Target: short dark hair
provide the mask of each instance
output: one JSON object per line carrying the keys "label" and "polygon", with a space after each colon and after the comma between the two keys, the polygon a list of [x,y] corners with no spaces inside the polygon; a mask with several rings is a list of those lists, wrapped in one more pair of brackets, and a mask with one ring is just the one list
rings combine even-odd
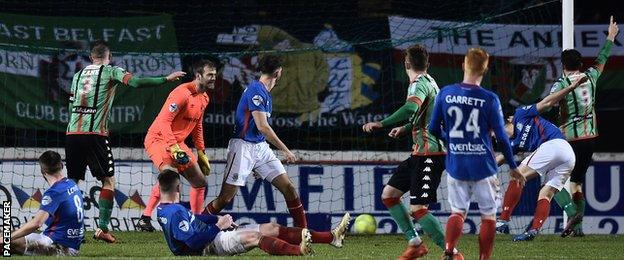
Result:
{"label": "short dark hair", "polygon": [[216,69],[217,68],[216,63],[208,59],[203,59],[203,58],[195,61],[192,66],[193,78],[197,74],[203,75],[205,66],[206,67],[214,68]]}
{"label": "short dark hair", "polygon": [[164,169],[158,176],[158,180],[161,192],[170,192],[175,191],[175,189],[179,183],[180,178],[178,173],[170,169]]}
{"label": "short dark hair", "polygon": [[273,73],[277,70],[282,66],[282,62],[281,58],[277,55],[271,54],[266,54],[260,58],[258,62],[258,71],[259,71],[263,74],[268,75]]}
{"label": "short dark hair", "polygon": [[40,155],[38,159],[41,168],[45,173],[50,174],[54,174],[58,173],[62,170],[63,166],[62,161],[60,154],[54,151],[49,150]]}
{"label": "short dark hair", "polygon": [[96,41],[92,43],[91,54],[91,56],[95,58],[100,59],[106,58],[106,53],[111,51],[110,50],[110,49],[105,41],[101,40],[96,40]]}
{"label": "short dark hair", "polygon": [[561,61],[564,69],[567,70],[575,71],[576,70],[580,70],[582,66],[582,56],[580,52],[574,49],[566,49],[568,50],[564,50],[561,54]]}
{"label": "short dark hair", "polygon": [[424,46],[419,44],[408,47],[405,52],[407,60],[411,65],[414,70],[423,71],[427,69],[429,65],[428,60],[429,56],[428,52]]}

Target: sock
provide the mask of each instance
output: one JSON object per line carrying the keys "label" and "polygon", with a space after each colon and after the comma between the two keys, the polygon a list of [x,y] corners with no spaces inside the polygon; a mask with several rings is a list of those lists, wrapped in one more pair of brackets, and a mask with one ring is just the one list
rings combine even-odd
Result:
{"label": "sock", "polygon": [[[578,191],[580,192],[575,192],[573,195],[574,204],[576,205],[577,212],[584,216],[585,208],[585,200],[582,192]],[[582,228],[582,221],[575,225],[574,229],[578,229]]]}
{"label": "sock", "polygon": [[299,245],[292,245],[285,241],[278,238],[266,236],[261,236],[258,246],[260,249],[266,252],[271,255],[301,255],[301,251]]}
{"label": "sock", "polygon": [[496,221],[488,219],[483,219],[481,223],[480,231],[479,236],[479,250],[480,254],[479,259],[484,260],[490,259],[493,250],[494,244]]}
{"label": "sock", "polygon": [[[297,244],[301,243],[301,234],[302,228],[295,227],[291,227],[279,226],[278,238],[287,242],[291,244]],[[310,230],[311,237],[313,243],[323,243],[328,244],[332,242],[334,237],[330,232],[319,232]]]}
{"label": "sock", "polygon": [[411,240],[418,237],[413,224],[409,217],[409,211],[400,200],[400,198],[387,198],[382,200],[383,204],[387,207],[391,215],[398,225],[401,230],[404,234],[407,241]]}
{"label": "sock", "polygon": [[572,200],[572,199],[568,191],[565,188],[555,194],[554,199],[560,207],[564,210],[568,217],[572,217],[576,215],[577,211],[576,206]]}
{"label": "sock", "polygon": [[98,227],[104,231],[109,231],[108,226],[109,223],[113,205],[114,191],[112,190],[103,188],[100,192],[98,204],[99,206],[99,220]]}
{"label": "sock", "polygon": [[204,197],[205,187],[196,188],[192,187],[191,186],[189,194],[190,192],[190,199],[191,211],[195,214],[199,214],[203,211]]}
{"label": "sock", "polygon": [[463,230],[463,226],[464,220],[461,215],[456,213],[452,213],[448,220],[446,225],[445,246],[445,251],[452,252],[457,246],[458,241],[462,234]]}
{"label": "sock", "polygon": [[143,216],[150,217],[151,217],[152,214],[155,207],[156,207],[160,200],[160,190],[159,185],[157,182],[152,188],[149,200],[144,211],[143,212]]}
{"label": "sock", "polygon": [[437,245],[444,250],[445,249],[444,232],[442,227],[440,221],[436,218],[425,208],[419,210],[412,213],[412,217],[414,217],[418,222],[427,235],[429,235],[436,245]]}
{"label": "sock", "polygon": [[511,180],[505,193],[503,203],[503,209],[498,219],[509,221],[512,213],[520,199],[522,194],[522,189],[517,181]]}
{"label": "sock", "polygon": [[215,201],[211,201],[205,208],[202,214],[214,215],[218,214],[221,210],[216,208],[213,203]]}
{"label": "sock", "polygon": [[534,216],[533,222],[531,228],[532,229],[540,230],[546,219],[548,218],[550,209],[550,201],[547,199],[542,199],[538,200],[537,205]]}
{"label": "sock", "polygon": [[296,198],[296,199],[288,201],[286,201],[288,209],[290,213],[290,214],[293,218],[295,227],[306,228],[307,228],[307,222],[305,214],[305,211],[302,204],[300,200],[300,198]]}

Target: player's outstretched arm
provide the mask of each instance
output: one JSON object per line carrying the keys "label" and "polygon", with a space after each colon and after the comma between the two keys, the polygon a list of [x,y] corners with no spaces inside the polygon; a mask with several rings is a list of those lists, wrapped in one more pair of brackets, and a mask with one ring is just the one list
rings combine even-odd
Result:
{"label": "player's outstretched arm", "polygon": [[36,231],[43,226],[45,222],[48,218],[50,216],[49,213],[43,210],[39,210],[34,217],[25,224],[22,227],[15,231],[11,234],[11,239],[17,239],[23,237],[32,233]]}
{"label": "player's outstretched arm", "polygon": [[403,122],[409,119],[413,114],[417,112],[419,107],[417,103],[410,101],[406,101],[404,105],[397,110],[392,114],[380,122],[370,122],[364,125],[363,126],[363,131],[369,133],[378,128],[381,128],[387,126],[394,125],[398,123]]}
{"label": "player's outstretched arm", "polygon": [[134,76],[129,79],[127,85],[137,88],[139,87],[160,85],[165,83],[177,80],[181,77],[183,77],[186,73],[181,71],[177,71],[172,73],[165,77],[134,77]]}
{"label": "player's outstretched arm", "polygon": [[559,101],[576,88],[588,80],[588,76],[583,76],[567,87],[559,91],[553,93],[544,98],[544,99],[536,104],[536,108],[539,114],[543,112],[547,110],[559,103]]}
{"label": "player's outstretched arm", "polygon": [[617,24],[614,20],[613,15],[610,18],[610,23],[608,29],[608,35],[605,43],[599,52],[597,58],[595,67],[601,74],[604,69],[607,60],[610,54],[615,38],[619,31]]}
{"label": "player's outstretched arm", "polygon": [[297,159],[295,155],[288,148],[279,138],[268,123],[266,112],[258,111],[256,110],[251,112],[255,123],[259,131],[265,136],[267,140],[281,151],[283,152],[287,162],[295,162]]}

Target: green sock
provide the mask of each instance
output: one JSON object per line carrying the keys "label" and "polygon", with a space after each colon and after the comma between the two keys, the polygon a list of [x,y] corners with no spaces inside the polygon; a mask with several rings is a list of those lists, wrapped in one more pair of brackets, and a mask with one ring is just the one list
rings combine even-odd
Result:
{"label": "green sock", "polygon": [[99,209],[99,220],[98,227],[104,231],[109,231],[108,226],[110,222],[110,217],[112,212],[113,202],[114,191],[106,189],[101,189],[100,196],[98,201]]}
{"label": "green sock", "polygon": [[[584,215],[585,207],[585,199],[580,199],[573,202],[576,204],[577,211],[581,213],[581,215]],[[582,228],[582,220],[577,225],[573,228],[577,230]]]}
{"label": "green sock", "polygon": [[399,203],[389,208],[390,213],[393,218],[397,223],[404,234],[407,241],[409,241],[414,238],[419,237],[415,231],[414,226],[410,218],[409,213],[406,207],[401,203]]}
{"label": "green sock", "polygon": [[445,249],[445,237],[443,229],[439,220],[432,215],[431,213],[427,213],[427,214],[420,218],[418,222],[421,226],[425,232],[427,234],[431,237],[435,244],[439,246],[440,248]]}
{"label": "green sock", "polygon": [[577,211],[577,207],[573,201],[569,193],[566,189],[562,189],[561,191],[555,194],[554,199],[560,207],[564,210],[568,217],[572,217],[576,215]]}

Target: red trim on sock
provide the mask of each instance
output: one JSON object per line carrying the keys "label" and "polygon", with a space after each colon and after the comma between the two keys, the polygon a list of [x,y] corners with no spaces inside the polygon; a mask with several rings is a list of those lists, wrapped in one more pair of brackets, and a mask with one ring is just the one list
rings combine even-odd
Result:
{"label": "red trim on sock", "polygon": [[427,208],[423,208],[416,211],[413,211],[411,215],[412,215],[412,217],[418,221],[419,219],[423,217],[429,213]]}
{"label": "red trim on sock", "polygon": [[394,198],[388,198],[382,199],[382,202],[388,209],[402,202],[400,200],[399,196]]}
{"label": "red trim on sock", "polygon": [[447,222],[445,236],[445,247],[446,251],[452,252],[454,248],[456,248],[460,237],[463,231],[463,226],[464,220],[462,215],[456,213],[452,213]]}
{"label": "red trim on sock", "polygon": [[261,236],[258,246],[260,249],[272,255],[301,255],[301,251],[299,245],[292,245],[285,241],[278,238],[266,236]]}
{"label": "red trim on sock", "polygon": [[578,191],[576,192],[572,195],[573,200],[575,201],[584,200],[584,197],[582,192]]}
{"label": "red trim on sock", "polygon": [[496,221],[488,219],[483,219],[481,223],[479,237],[479,243],[480,253],[479,260],[485,260],[490,259],[493,250],[494,244]]}
{"label": "red trim on sock", "polygon": [[112,201],[114,197],[114,190],[113,190],[102,188],[100,192],[99,199],[102,199]]}
{"label": "red trim on sock", "polygon": [[520,186],[519,181],[511,180],[505,193],[503,203],[502,211],[499,219],[509,221],[514,210],[521,197],[523,190]]}
{"label": "red trim on sock", "polygon": [[286,201],[287,206],[291,216],[293,217],[294,226],[304,228],[308,227],[307,226],[307,221],[304,208],[300,200],[300,198],[296,198],[296,199],[288,201]]}
{"label": "red trim on sock", "polygon": [[151,217],[153,211],[155,207],[156,207],[160,200],[160,190],[159,185],[157,182],[152,188],[148,202],[146,205],[145,210],[144,208],[143,216]]}
{"label": "red trim on sock", "polygon": [[548,218],[550,209],[550,201],[547,199],[539,199],[537,203],[536,210],[535,210],[533,222],[531,228],[532,229],[540,230],[546,219]]}

